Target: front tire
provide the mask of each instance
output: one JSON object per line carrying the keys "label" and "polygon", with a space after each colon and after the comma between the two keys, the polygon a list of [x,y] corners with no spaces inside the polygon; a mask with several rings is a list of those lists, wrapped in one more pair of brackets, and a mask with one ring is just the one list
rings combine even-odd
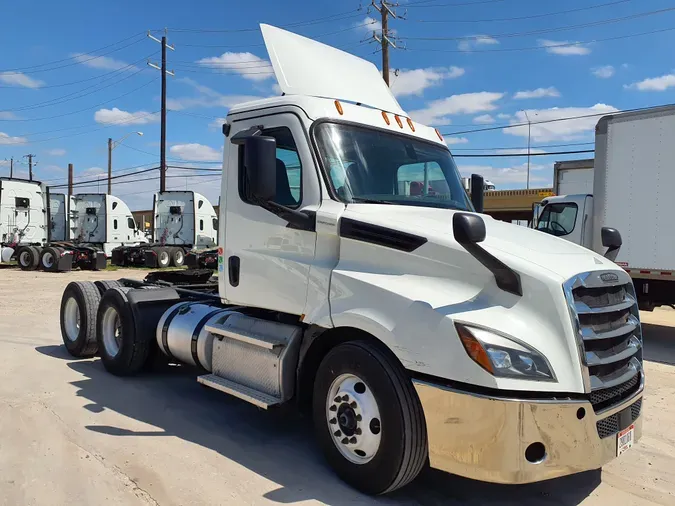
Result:
{"label": "front tire", "polygon": [[95,356],[98,349],[96,341],[96,323],[98,306],[100,301],[99,291],[93,282],[87,281],[83,282],[73,282],[69,283],[63,293],[60,310],[60,324],[63,342],[70,355],[77,358],[86,358]]}
{"label": "front tire", "polygon": [[354,341],[337,346],[328,353],[320,365],[314,384],[313,415],[317,439],[328,461],[340,478],[356,489],[368,494],[383,494],[405,486],[417,476],[427,462],[428,448],[426,425],[421,405],[411,382],[402,366],[379,346],[366,341]]}
{"label": "front tire", "polygon": [[30,271],[34,270],[38,268],[40,255],[38,249],[32,246],[25,246],[21,247],[17,253],[17,261],[21,269],[25,271]]}

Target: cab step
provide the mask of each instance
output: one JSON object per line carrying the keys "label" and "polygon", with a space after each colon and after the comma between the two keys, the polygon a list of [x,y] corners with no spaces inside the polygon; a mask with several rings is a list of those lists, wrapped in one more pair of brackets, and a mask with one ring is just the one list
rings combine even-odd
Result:
{"label": "cab step", "polygon": [[236,397],[264,409],[268,409],[269,407],[281,404],[281,400],[273,396],[246,386],[236,383],[232,381],[213,374],[197,376],[197,381],[204,385]]}

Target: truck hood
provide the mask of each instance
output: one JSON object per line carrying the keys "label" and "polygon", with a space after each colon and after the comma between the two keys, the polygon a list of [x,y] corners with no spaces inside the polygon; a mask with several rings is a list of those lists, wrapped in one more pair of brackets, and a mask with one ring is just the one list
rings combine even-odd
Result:
{"label": "truck hood", "polygon": [[[481,214],[486,226],[486,239],[480,245],[507,264],[510,256],[536,265],[565,280],[581,272],[612,269],[619,269],[614,263],[590,250],[554,236],[525,227],[495,220],[490,216]],[[370,223],[425,237],[429,242],[455,249],[462,247],[455,241],[452,227],[453,214],[458,211],[437,208],[371,204],[349,204],[342,217]]]}

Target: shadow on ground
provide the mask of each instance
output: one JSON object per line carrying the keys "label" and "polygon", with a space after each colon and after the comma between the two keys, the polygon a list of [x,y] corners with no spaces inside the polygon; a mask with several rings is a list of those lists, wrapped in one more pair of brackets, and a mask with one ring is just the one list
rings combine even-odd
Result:
{"label": "shadow on ground", "polygon": [[644,342],[643,356],[645,360],[671,365],[675,365],[675,327],[648,323],[642,323],[643,338]]}
{"label": "shadow on ground", "polygon": [[[84,408],[95,413],[108,409],[161,429],[150,432],[137,432],[117,427],[98,425],[86,426],[89,430],[119,438],[147,437],[172,435],[212,450],[279,484],[279,488],[263,495],[268,500],[284,504],[313,500],[335,506],[360,504],[467,505],[513,506],[518,505],[550,505],[573,506],[578,504],[600,484],[600,470],[526,486],[504,486],[482,483],[427,469],[414,483],[403,489],[383,497],[372,498],[361,495],[340,481],[325,464],[314,443],[311,421],[289,410],[264,411],[239,400],[202,386],[196,382],[197,372],[186,367],[172,367],[170,371],[159,374],[147,374],[129,378],[118,378],[107,373],[99,360],[72,361],[67,365],[85,377],[73,383],[78,389],[77,395],[91,401]],[[67,358],[67,352],[58,352],[56,345],[37,348],[41,353],[58,358]]]}

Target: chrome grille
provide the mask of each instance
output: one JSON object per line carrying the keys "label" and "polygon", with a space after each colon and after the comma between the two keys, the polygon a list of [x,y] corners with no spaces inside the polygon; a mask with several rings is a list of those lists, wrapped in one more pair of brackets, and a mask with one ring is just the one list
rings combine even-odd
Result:
{"label": "chrome grille", "polygon": [[[626,427],[620,427],[620,417],[621,411],[596,422],[596,427],[600,438],[603,439],[614,435]],[[642,403],[642,398],[640,398],[629,407],[631,417],[631,423],[633,423],[640,415]]]}
{"label": "chrome grille", "polygon": [[623,271],[582,273],[564,283],[564,291],[577,337],[580,356],[583,365],[587,390],[595,412],[598,413],[617,405],[629,398],[640,389],[642,382],[642,338],[637,304],[632,283],[628,275]]}

